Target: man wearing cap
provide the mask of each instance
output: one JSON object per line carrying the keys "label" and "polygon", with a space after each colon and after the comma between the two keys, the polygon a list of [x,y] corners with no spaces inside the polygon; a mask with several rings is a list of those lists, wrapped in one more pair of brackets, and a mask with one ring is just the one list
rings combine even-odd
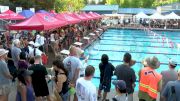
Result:
{"label": "man wearing cap", "polygon": [[139,77],[140,81],[139,79],[139,94],[138,92],[139,101],[156,101],[158,93],[161,89],[161,85],[162,81],[161,78],[162,80],[162,75],[156,72],[155,69],[159,68],[160,64],[159,59],[158,61],[157,57],[153,56],[154,57],[150,57],[148,61],[146,61],[147,63],[146,67],[145,67],[140,70]]}
{"label": "man wearing cap", "polygon": [[10,93],[10,87],[11,89],[10,82],[11,84],[11,79],[13,79],[13,78],[10,74],[6,61],[7,56],[8,52],[8,50],[2,49],[0,49],[0,101],[8,101],[8,96]]}
{"label": "man wearing cap", "polygon": [[[169,81],[174,81],[178,79],[178,74],[176,70],[175,72],[176,65],[177,67],[177,62],[175,60],[171,59],[169,61],[169,69],[161,72],[162,76],[162,87],[161,94],[163,90],[163,89]],[[164,101],[165,100],[161,97],[160,101]]]}
{"label": "man wearing cap", "polygon": [[125,81],[121,80],[119,80],[111,82],[115,85],[116,94],[114,98],[113,97],[113,101],[128,101],[127,92],[126,88],[126,84]]}
{"label": "man wearing cap", "polygon": [[133,96],[134,90],[136,79],[135,71],[130,67],[135,64],[135,60],[134,62],[131,58],[131,54],[129,53],[125,53],[123,59],[124,64],[123,62],[123,64],[119,65],[115,68],[115,72],[114,73],[117,77],[118,80],[124,80],[126,82],[127,88],[128,97],[128,101],[133,101]]}
{"label": "man wearing cap", "polygon": [[162,90],[162,95],[165,99],[165,101],[180,101],[180,95],[179,97],[180,91],[180,68],[178,71],[178,79],[175,81],[169,81],[166,85],[163,91]]}

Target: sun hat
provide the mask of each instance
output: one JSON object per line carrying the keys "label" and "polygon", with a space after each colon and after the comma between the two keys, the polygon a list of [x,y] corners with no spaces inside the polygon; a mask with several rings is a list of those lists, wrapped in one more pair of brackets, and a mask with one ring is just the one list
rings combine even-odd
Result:
{"label": "sun hat", "polygon": [[157,57],[153,56],[154,57],[150,57],[148,62],[147,63],[148,66],[154,69],[155,69],[159,68],[160,64],[160,63]]}
{"label": "sun hat", "polygon": [[173,66],[177,66],[177,62],[173,59],[169,59],[169,64]]}
{"label": "sun hat", "polygon": [[2,56],[8,53],[9,51],[4,49],[0,49],[0,56]]}
{"label": "sun hat", "polygon": [[145,58],[142,62],[142,63],[144,66],[148,66],[148,64],[147,64],[150,60],[149,56],[148,58]]}
{"label": "sun hat", "polygon": [[111,83],[114,84],[115,86],[116,87],[120,90],[125,90],[126,89],[126,85],[125,81],[121,80],[116,80]]}

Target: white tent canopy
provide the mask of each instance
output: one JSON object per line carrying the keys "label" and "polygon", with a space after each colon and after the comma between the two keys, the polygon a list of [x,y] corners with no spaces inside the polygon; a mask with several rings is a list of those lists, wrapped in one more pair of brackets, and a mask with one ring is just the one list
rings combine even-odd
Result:
{"label": "white tent canopy", "polygon": [[180,16],[179,16],[173,12],[167,15],[165,15],[165,19],[180,19]]}
{"label": "white tent canopy", "polygon": [[162,19],[166,18],[162,15],[156,12],[157,13],[152,14],[154,15],[149,16],[150,19]]}
{"label": "white tent canopy", "polygon": [[136,15],[134,16],[138,19],[143,18],[148,18],[150,17],[143,12],[141,12]]}

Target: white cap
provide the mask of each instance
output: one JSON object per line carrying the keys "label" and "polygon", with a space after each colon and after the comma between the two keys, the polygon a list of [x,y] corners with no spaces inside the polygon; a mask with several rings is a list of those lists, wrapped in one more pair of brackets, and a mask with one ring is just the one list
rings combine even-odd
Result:
{"label": "white cap", "polygon": [[32,40],[31,42],[30,40],[29,45],[34,45],[35,44]]}
{"label": "white cap", "polygon": [[177,63],[174,59],[170,59],[169,62],[169,64],[173,66],[177,66]]}

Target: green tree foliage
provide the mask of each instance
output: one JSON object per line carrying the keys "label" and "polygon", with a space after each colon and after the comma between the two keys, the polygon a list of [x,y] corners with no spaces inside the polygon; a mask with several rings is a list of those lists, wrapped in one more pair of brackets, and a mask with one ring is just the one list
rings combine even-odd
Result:
{"label": "green tree foliage", "polygon": [[127,7],[132,8],[138,8],[142,7],[143,8],[147,8],[156,7],[161,5],[168,4],[176,2],[180,2],[180,0],[106,0],[106,4],[117,4],[121,6],[119,7],[129,8]]}

